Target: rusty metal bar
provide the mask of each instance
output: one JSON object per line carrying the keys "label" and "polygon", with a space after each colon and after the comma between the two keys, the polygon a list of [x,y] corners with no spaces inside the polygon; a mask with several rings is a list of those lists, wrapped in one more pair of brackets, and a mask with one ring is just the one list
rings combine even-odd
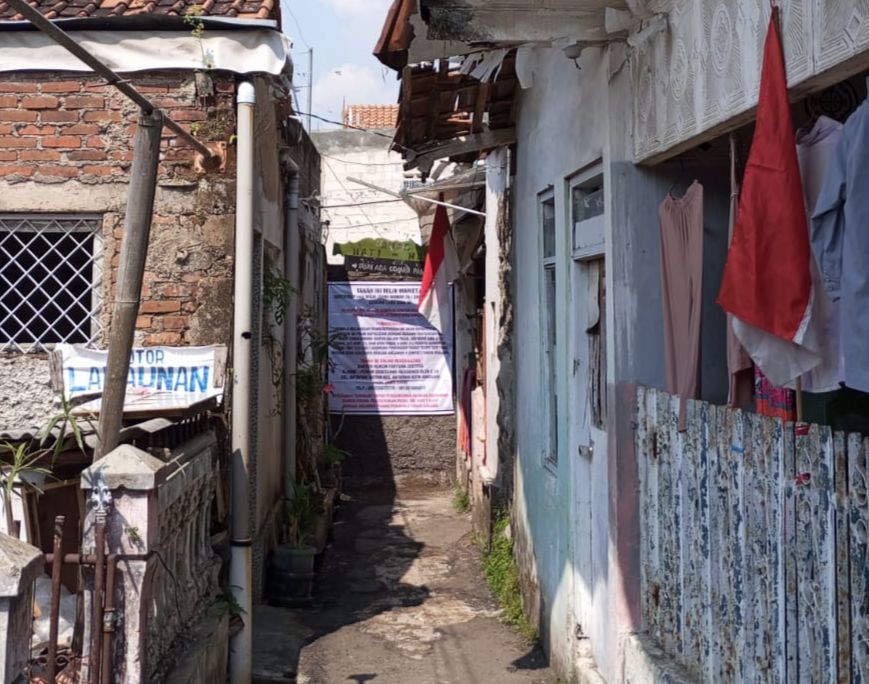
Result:
{"label": "rusty metal bar", "polygon": [[60,515],[55,517],[55,521],[53,541],[53,557],[57,558],[57,562],[52,562],[51,585],[51,597],[49,623],[49,639],[47,661],[47,681],[52,684],[56,681],[57,671],[57,649],[59,625],[60,599],[61,573],[63,562],[61,552],[63,532],[65,517]]}
{"label": "rusty metal bar", "polygon": [[[129,82],[107,66],[75,41],[72,37],[45,17],[25,0],[7,0],[7,4],[23,16],[37,28],[67,50],[78,59],[136,104],[148,116],[158,109],[152,102],[133,87]],[[198,140],[175,121],[164,115],[163,124],[187,142],[208,160],[214,158],[215,154],[203,143]]]}
{"label": "rusty metal bar", "polygon": [[106,514],[104,510],[99,510],[96,515],[95,534],[95,554],[96,560],[94,568],[94,583],[91,626],[90,678],[91,684],[101,684],[100,671],[102,638],[103,604],[102,596],[104,591],[105,573],[105,538]]}
{"label": "rusty metal bar", "polygon": [[112,680],[111,674],[112,670],[112,642],[115,629],[115,599],[114,595],[115,589],[116,568],[117,554],[109,554],[106,560],[106,575],[105,606],[103,616],[103,630],[101,680],[102,684],[109,684]]}

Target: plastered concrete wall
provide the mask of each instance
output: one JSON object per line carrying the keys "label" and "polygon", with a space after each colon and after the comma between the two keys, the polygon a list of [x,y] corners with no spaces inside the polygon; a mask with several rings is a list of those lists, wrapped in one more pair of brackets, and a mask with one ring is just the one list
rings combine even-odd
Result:
{"label": "plastered concrete wall", "polygon": [[[574,291],[567,181],[570,176],[601,159],[607,142],[609,116],[606,63],[600,50],[585,50],[578,69],[560,50],[540,49],[536,52],[534,85],[519,94],[517,161],[513,199],[514,215],[516,418],[516,461],[513,511],[515,544],[529,615],[537,619],[553,665],[568,682],[575,676],[574,660],[591,655],[605,673],[617,641],[610,638],[611,621],[608,608],[608,485],[606,448],[596,449],[590,460],[576,453],[581,437],[575,433],[574,412],[587,403],[585,374],[574,372],[572,346],[579,327],[575,302],[587,294]],[[556,389],[558,396],[558,464],[545,464],[548,422],[544,392],[545,361],[543,344],[542,241],[538,216],[538,194],[551,188],[555,197],[557,236],[557,308]],[[599,493],[594,497],[582,496],[582,487]],[[587,639],[576,639],[578,628]]]}
{"label": "plastered concrete wall", "polygon": [[395,192],[400,190],[405,179],[401,155],[389,150],[392,130],[381,131],[386,137],[349,129],[315,132],[312,138],[322,156],[322,219],[329,222],[326,238],[326,247],[328,264],[343,264],[343,257],[332,255],[334,243],[350,242],[366,238],[385,238],[391,240],[420,242],[420,229],[416,213],[403,202],[385,194],[348,181],[347,177],[354,177]]}

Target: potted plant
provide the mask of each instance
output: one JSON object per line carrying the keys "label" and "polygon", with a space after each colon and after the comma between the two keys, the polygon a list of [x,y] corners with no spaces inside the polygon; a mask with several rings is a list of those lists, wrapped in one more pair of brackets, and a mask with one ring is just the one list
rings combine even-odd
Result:
{"label": "potted plant", "polygon": [[308,485],[296,483],[292,499],[286,503],[287,543],[275,548],[270,557],[267,575],[267,591],[270,604],[291,607],[305,604],[311,600],[314,580],[314,562],[317,551],[316,547],[310,545],[309,540],[314,530],[316,514],[316,507],[312,490]]}

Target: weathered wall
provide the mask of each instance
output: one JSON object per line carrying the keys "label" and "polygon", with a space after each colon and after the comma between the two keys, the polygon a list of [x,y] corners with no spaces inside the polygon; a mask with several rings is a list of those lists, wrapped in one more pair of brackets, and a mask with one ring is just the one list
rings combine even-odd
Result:
{"label": "weathered wall", "polygon": [[[346,177],[351,176],[395,192],[400,190],[405,179],[401,154],[389,152],[390,138],[362,131],[343,129],[313,133],[313,139],[322,157],[322,193],[323,219],[330,222],[326,238],[327,258],[330,264],[343,264],[343,257],[332,254],[334,244],[374,237],[401,241],[410,240],[420,243],[420,230],[416,213],[405,203],[375,190],[348,181]],[[391,136],[392,130],[384,130],[382,135]]]}
{"label": "weathered wall", "polygon": [[[566,178],[601,157],[605,141],[607,112],[605,65],[598,50],[584,52],[581,71],[558,50],[538,50],[535,58],[536,74],[533,86],[519,94],[517,163],[513,200],[515,290],[514,355],[516,374],[516,455],[514,495],[514,538],[529,613],[536,619],[554,665],[566,677],[572,677],[577,644],[574,634],[577,622],[574,607],[578,595],[593,596],[593,604],[582,608],[593,615],[592,622],[581,625],[584,633],[591,636],[597,663],[605,663],[609,644],[602,636],[608,623],[606,604],[607,572],[606,544],[598,548],[595,570],[574,568],[578,535],[573,525],[583,525],[587,531],[593,520],[606,519],[606,497],[603,509],[575,518],[576,482],[584,482],[605,493],[607,485],[605,472],[577,456],[569,417],[574,406],[584,406],[586,383],[575,381],[567,351],[572,340],[574,299],[586,294],[571,292]],[[558,466],[545,465],[548,421],[542,381],[545,371],[541,332],[542,244],[538,214],[538,194],[553,186],[556,205],[557,245],[558,359]]]}
{"label": "weathered wall", "polygon": [[[124,97],[95,78],[26,74],[5,74],[0,81],[0,213],[90,213],[102,216],[102,265],[106,274],[117,265],[127,196],[127,174],[130,167],[137,110]],[[193,152],[165,130],[151,238],[136,337],[137,345],[226,343],[230,335],[234,193],[232,147],[227,172],[198,176],[192,169]],[[194,129],[200,139],[228,142],[235,125],[233,103],[234,81],[219,76],[198,90],[192,74],[166,73],[133,78],[133,83],[180,122]],[[112,299],[114,277],[103,277],[95,287],[99,318],[105,331]],[[0,423],[25,418],[13,408],[24,393],[4,383],[0,407]],[[47,384],[47,366],[29,358],[20,362],[33,374],[30,381],[40,387]],[[7,355],[2,378],[12,380],[9,373],[18,375],[17,360]],[[40,423],[50,414],[50,405],[42,415],[33,410],[29,421]],[[104,332],[95,337],[96,344],[106,344]]]}

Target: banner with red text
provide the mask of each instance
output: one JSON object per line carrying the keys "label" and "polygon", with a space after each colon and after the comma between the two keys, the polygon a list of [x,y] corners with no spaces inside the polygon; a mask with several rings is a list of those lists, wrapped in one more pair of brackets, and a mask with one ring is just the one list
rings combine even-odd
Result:
{"label": "banner with red text", "polygon": [[452,325],[447,326],[444,338],[417,310],[420,283],[410,282],[388,282],[359,281],[329,284],[329,334],[337,338],[330,353],[330,411],[337,413],[364,415],[441,415],[453,413],[452,354]]}

